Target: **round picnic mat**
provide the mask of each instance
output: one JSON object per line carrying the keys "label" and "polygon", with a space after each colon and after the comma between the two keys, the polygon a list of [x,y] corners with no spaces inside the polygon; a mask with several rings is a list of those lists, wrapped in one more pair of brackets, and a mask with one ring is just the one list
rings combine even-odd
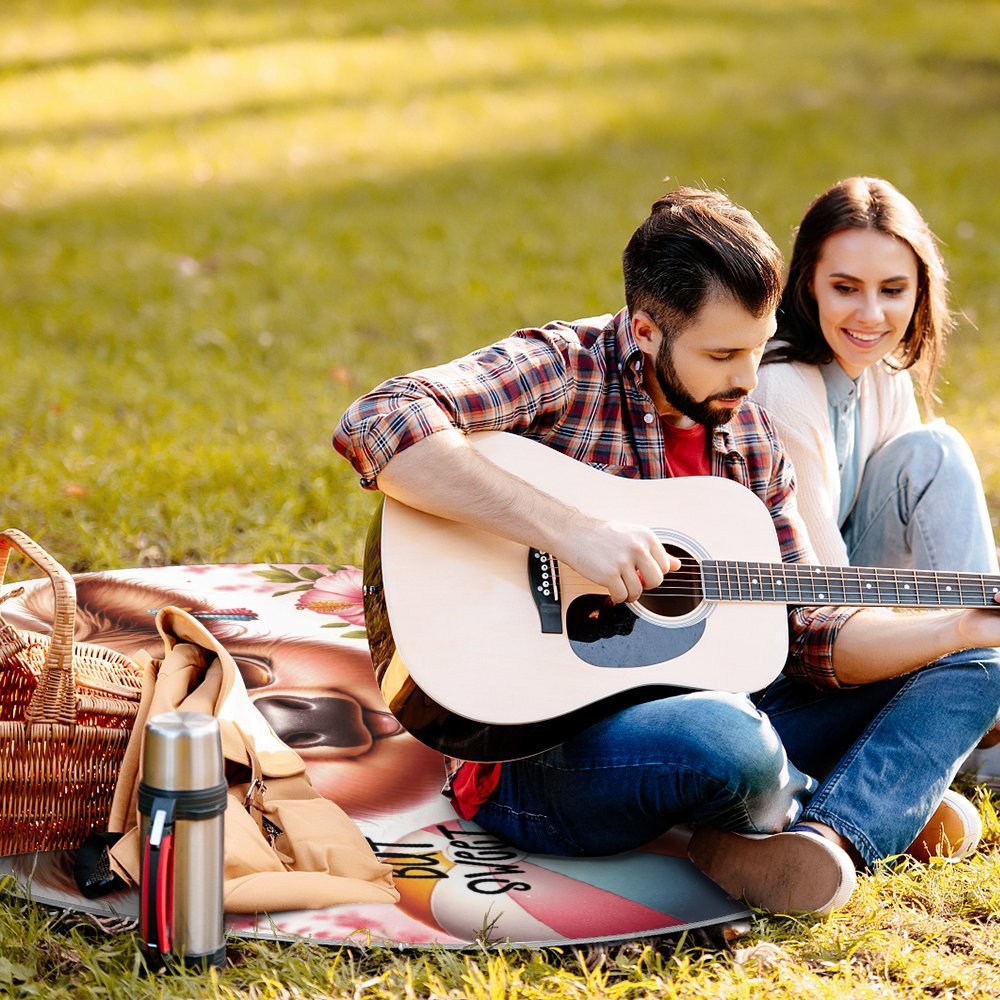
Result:
{"label": "round picnic mat", "polygon": [[[153,616],[161,606],[181,606],[204,622],[235,657],[252,698],[280,737],[304,756],[313,786],[348,812],[380,857],[393,866],[399,904],[340,905],[325,909],[227,917],[227,928],[237,935],[274,938],[306,937],[322,943],[460,947],[487,941],[536,946],[635,939],[744,919],[749,913],[696,870],[685,856],[686,832],[678,828],[643,849],[611,857],[575,859],[527,854],[457,817],[440,791],[444,774],[441,756],[409,736],[388,711],[373,677],[364,628],[360,571],[353,567],[293,564],[160,567],[86,574],[75,577],[78,597],[77,638],[133,653],[145,649],[155,657],[163,655]],[[138,908],[134,890],[88,901],[75,889],[69,852],[2,858],[0,872],[13,874],[37,902],[108,916],[135,917]],[[46,632],[52,619],[51,588],[41,580],[3,606],[4,617],[16,626]]]}

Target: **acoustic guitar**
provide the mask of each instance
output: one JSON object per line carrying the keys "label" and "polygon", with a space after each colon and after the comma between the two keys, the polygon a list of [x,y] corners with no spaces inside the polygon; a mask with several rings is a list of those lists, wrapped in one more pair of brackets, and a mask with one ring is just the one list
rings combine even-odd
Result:
{"label": "acoustic guitar", "polygon": [[684,690],[756,691],[778,676],[788,655],[788,605],[994,608],[1000,577],[976,574],[783,563],[772,519],[761,499],[741,485],[715,476],[637,481],[609,475],[518,435],[490,432],[471,435],[468,441],[492,462],[597,518],[647,524],[682,565],[631,604],[613,605],[605,591],[545,553],[384,498],[368,533],[364,572],[366,622],[376,676],[390,710],[410,733],[433,749],[468,760],[505,760],[532,755],[566,740],[586,726],[626,706]]}

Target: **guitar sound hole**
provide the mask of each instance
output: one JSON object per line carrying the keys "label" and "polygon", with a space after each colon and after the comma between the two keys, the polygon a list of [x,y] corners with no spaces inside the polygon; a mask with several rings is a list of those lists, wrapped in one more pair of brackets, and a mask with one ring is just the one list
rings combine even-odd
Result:
{"label": "guitar sound hole", "polygon": [[699,563],[689,552],[673,544],[664,544],[667,551],[681,560],[681,566],[679,570],[666,574],[662,585],[658,588],[643,593],[637,603],[653,615],[664,618],[680,618],[694,611],[701,605],[703,598]]}

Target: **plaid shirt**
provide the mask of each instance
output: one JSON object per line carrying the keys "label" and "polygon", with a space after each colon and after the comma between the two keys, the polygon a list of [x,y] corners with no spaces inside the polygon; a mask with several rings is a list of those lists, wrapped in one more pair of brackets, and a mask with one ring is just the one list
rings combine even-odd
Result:
{"label": "plaid shirt", "polygon": [[[506,339],[451,363],[390,379],[354,403],[343,416],[333,436],[334,447],[358,470],[364,488],[375,489],[379,471],[396,453],[439,430],[456,426],[466,432],[497,430],[513,432],[532,438],[587,464],[629,478],[667,478],[663,435],[656,411],[641,382],[645,357],[633,339],[627,309],[617,314],[517,331]],[[711,474],[734,480],[756,493],[768,507],[776,529],[783,562],[815,561],[796,507],[793,470],[765,412],[748,399],[730,422],[713,431]],[[784,673],[804,679],[819,687],[840,686],[832,666],[832,647],[838,630],[856,609],[826,607],[789,609],[790,650]]]}

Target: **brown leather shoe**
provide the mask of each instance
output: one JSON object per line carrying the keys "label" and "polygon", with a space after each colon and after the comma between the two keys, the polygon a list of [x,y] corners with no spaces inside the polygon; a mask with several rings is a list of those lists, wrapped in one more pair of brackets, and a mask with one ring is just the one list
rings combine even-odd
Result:
{"label": "brown leather shoe", "polygon": [[939,805],[906,853],[919,860],[925,862],[934,857],[952,861],[958,861],[971,855],[977,848],[982,835],[982,821],[974,805],[957,792],[949,789],[945,793]]}
{"label": "brown leather shoe", "polygon": [[846,851],[819,835],[794,831],[768,835],[744,835],[701,826],[693,833],[688,849],[689,856],[696,866],[734,898],[776,913],[808,912],[826,914],[848,902],[857,884],[855,867]]}

